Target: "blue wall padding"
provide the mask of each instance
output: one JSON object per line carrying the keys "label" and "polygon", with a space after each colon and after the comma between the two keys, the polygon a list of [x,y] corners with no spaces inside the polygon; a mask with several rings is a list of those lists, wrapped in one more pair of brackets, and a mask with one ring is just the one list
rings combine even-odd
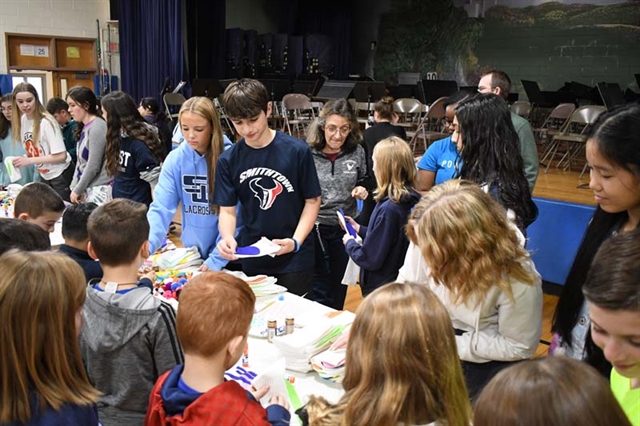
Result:
{"label": "blue wall padding", "polygon": [[527,230],[528,243],[527,248],[531,253],[537,269],[542,276],[543,280],[563,286],[589,222],[595,210],[595,206],[586,205],[533,197],[539,209],[539,217]]}
{"label": "blue wall padding", "polygon": [[12,93],[13,87],[12,80],[12,76],[8,74],[0,74],[0,92],[3,96]]}

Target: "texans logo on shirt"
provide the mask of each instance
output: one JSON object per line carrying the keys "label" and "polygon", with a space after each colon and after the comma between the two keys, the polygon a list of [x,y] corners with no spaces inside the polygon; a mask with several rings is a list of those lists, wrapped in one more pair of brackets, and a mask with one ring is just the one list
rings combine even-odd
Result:
{"label": "texans logo on shirt", "polygon": [[183,187],[185,192],[191,195],[191,199],[193,203],[208,203],[208,195],[207,176],[195,175],[183,175]]}
{"label": "texans logo on shirt", "polygon": [[[249,188],[253,191],[254,195],[260,202],[260,208],[263,210],[267,210],[272,207],[278,195],[283,192],[283,185],[279,182],[271,178],[258,177],[249,181]],[[267,181],[271,183],[265,187],[261,182]]]}

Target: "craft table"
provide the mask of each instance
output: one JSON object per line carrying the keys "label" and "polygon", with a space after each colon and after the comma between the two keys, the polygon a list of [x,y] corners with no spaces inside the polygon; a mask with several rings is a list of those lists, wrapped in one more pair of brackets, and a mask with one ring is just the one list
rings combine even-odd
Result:
{"label": "craft table", "polygon": [[[321,396],[333,403],[337,403],[344,392],[341,385],[321,379],[316,372],[303,373],[287,370],[281,374],[286,375],[296,377],[293,386],[303,406],[311,395]],[[275,366],[284,365],[284,357],[275,344],[268,342],[266,338],[258,338],[250,336],[248,340],[249,354],[249,370],[259,374],[272,370]],[[284,297],[289,305],[292,300],[295,307],[294,312],[290,312],[295,317],[308,316],[316,313],[320,316],[334,311],[333,309],[290,293],[284,293]],[[277,304],[279,295],[271,295],[257,298],[256,305],[258,307],[273,300]],[[301,424],[299,419],[294,412],[297,407],[293,407],[290,400],[291,422],[292,426]],[[304,333],[304,328],[295,327],[294,333]],[[228,371],[235,371],[235,366]],[[242,365],[240,360],[236,365]]]}

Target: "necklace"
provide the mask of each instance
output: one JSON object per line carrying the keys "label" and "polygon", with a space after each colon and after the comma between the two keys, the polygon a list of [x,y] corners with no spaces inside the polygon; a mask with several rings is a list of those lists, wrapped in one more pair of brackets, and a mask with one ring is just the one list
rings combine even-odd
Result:
{"label": "necklace", "polygon": [[101,280],[99,284],[100,288],[107,292],[115,292],[120,288],[124,286],[129,287],[133,286],[137,287],[138,283],[136,282],[124,283],[120,283]]}

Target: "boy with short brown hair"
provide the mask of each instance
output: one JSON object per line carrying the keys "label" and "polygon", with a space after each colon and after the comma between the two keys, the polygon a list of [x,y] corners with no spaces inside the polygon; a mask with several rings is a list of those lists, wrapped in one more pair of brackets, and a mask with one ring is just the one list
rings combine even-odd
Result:
{"label": "boy with short brown hair", "polygon": [[288,406],[283,396],[273,397],[266,409],[262,408],[256,398],[266,393],[268,389],[262,389],[253,394],[245,390],[236,381],[225,381],[224,373],[238,361],[246,344],[255,304],[255,296],[246,282],[224,272],[206,272],[192,279],[181,292],[177,331],[185,353],[185,363],[176,367],[159,378],[151,394],[145,425],[254,425],[288,425],[290,417]]}
{"label": "boy with short brown hair", "polygon": [[34,182],[24,186],[14,201],[14,217],[18,219],[27,221],[35,224],[51,234],[54,230],[55,224],[63,214],[65,207],[64,201],[60,196],[53,188],[46,184],[41,182]]}
{"label": "boy with short brown hair", "polygon": [[[254,244],[264,236],[281,247],[275,257],[267,256],[241,259],[242,269],[248,275],[268,274],[277,278],[278,284],[287,288],[289,292],[302,296],[311,292],[314,274],[315,256],[312,230],[315,224],[320,206],[321,189],[311,151],[306,142],[270,128],[268,121],[272,108],[266,87],[260,81],[249,79],[241,79],[229,85],[225,91],[223,101],[226,114],[232,122],[241,139],[221,155],[217,164],[213,204],[220,207],[218,227],[221,239],[217,246],[220,256],[228,260],[237,260],[236,248]],[[235,238],[237,220],[236,213],[238,204],[243,225]]]}
{"label": "boy with short brown hair", "polygon": [[88,222],[89,245],[88,252],[95,259],[99,259],[103,270],[103,278],[89,282],[86,300],[82,310],[83,324],[80,336],[81,352],[90,381],[102,394],[99,398],[98,407],[101,422],[105,425],[118,425],[141,424],[146,412],[150,392],[159,376],[184,361],[175,328],[176,320],[175,312],[169,304],[152,295],[152,275],[138,279],[138,269],[149,256],[149,226],[146,216],[147,209],[145,205],[128,199],[116,199],[100,206],[91,213]]}

